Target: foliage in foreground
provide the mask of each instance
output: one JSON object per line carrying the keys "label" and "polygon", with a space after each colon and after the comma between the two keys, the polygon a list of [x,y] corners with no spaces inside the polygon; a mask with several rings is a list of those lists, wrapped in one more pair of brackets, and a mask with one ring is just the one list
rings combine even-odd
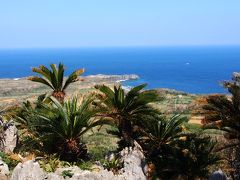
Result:
{"label": "foliage in foreground", "polygon": [[215,128],[220,129],[226,132],[229,139],[236,139],[240,144],[240,74],[235,74],[233,77],[233,82],[231,81],[224,82],[224,87],[228,89],[229,93],[231,93],[231,97],[230,98],[224,95],[216,95],[210,96],[206,99],[208,104],[203,107],[206,117],[210,122],[211,123],[206,126],[209,128]]}
{"label": "foliage in foreground", "polygon": [[155,165],[156,173],[155,175],[164,179],[175,179],[179,177],[182,179],[188,179],[205,178],[209,175],[208,167],[215,164],[219,161],[219,157],[214,154],[213,150],[215,146],[215,143],[211,141],[211,137],[205,137],[198,134],[191,133],[186,131],[183,125],[186,119],[182,118],[178,116],[174,116],[169,120],[162,118],[155,118],[150,121],[145,126],[141,131],[142,135],[142,140],[139,141],[142,146],[149,161]]}
{"label": "foliage in foreground", "polygon": [[233,148],[231,155],[234,151],[234,162],[229,162],[234,170],[231,174],[232,178],[240,178],[240,157],[239,153],[240,145],[240,73],[234,73],[231,81],[227,81],[223,83],[224,88],[226,88],[231,95],[230,97],[225,95],[219,95],[209,96],[207,99],[207,104],[203,108],[206,118],[209,122],[205,128],[209,128],[220,129],[225,132],[225,138],[227,138],[229,143],[224,148]]}
{"label": "foliage in foreground", "polygon": [[61,174],[64,178],[64,179],[68,177],[69,178],[70,178],[75,174],[70,170],[64,170]]}
{"label": "foliage in foreground", "polygon": [[20,161],[14,160],[13,159],[9,157],[9,155],[5,153],[0,151],[0,159],[8,165],[10,171],[11,171],[16,167],[19,162]]}
{"label": "foliage in foreground", "polygon": [[115,157],[113,158],[108,160],[104,160],[106,161],[103,163],[103,167],[110,171],[111,171],[115,174],[117,174],[120,169],[122,169],[123,165],[123,163],[121,159],[117,157]]}
{"label": "foliage in foreground", "polygon": [[[87,151],[86,145],[83,142],[83,136],[87,131],[96,126],[106,123],[106,121],[99,119],[95,119],[94,116],[97,112],[92,106],[93,98],[87,98],[82,101],[79,106],[76,98],[64,103],[63,105],[54,98],[50,97],[51,103],[39,103],[35,109],[31,107],[30,111],[27,109],[24,121],[25,125],[27,129],[27,138],[30,138],[29,143],[35,145],[39,150],[49,154],[57,153],[61,159],[69,161],[75,161],[79,158],[83,158],[86,157]],[[20,117],[17,119],[21,120],[24,118]]]}

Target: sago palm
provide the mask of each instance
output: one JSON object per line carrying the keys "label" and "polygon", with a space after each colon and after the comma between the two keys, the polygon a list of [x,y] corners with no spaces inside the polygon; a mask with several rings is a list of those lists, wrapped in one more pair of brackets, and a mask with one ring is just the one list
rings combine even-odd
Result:
{"label": "sago palm", "polygon": [[92,128],[99,125],[106,123],[106,121],[104,120],[95,119],[94,116],[97,112],[92,107],[93,98],[86,98],[79,106],[76,98],[62,104],[57,100],[53,97],[51,97],[52,103],[48,104],[44,103],[41,104],[41,107],[34,111],[32,115],[28,117],[28,128],[32,135],[35,139],[35,143],[37,142],[46,153],[56,153],[63,159],[69,161],[75,161],[79,158],[83,158],[87,152],[86,147],[82,140],[85,133]]}
{"label": "sago palm", "polygon": [[183,123],[188,121],[185,117],[181,117],[180,115],[175,115],[170,118],[171,119],[166,119],[166,117],[160,116],[155,116],[149,117],[149,118],[145,123],[139,130],[141,135],[140,137],[144,140],[144,142],[148,147],[148,148],[152,147],[152,151],[158,151],[165,147],[175,143],[175,141],[178,141],[181,136],[185,136],[184,137],[190,133],[184,131],[184,127]]}
{"label": "sago palm", "polygon": [[187,119],[178,115],[176,115],[171,118],[167,119],[163,117],[155,117],[151,120],[148,121],[142,129],[140,129],[140,143],[144,150],[146,156],[148,160],[155,165],[156,172],[156,176],[165,179],[176,179],[181,176],[181,179],[194,179],[198,177],[206,177],[208,172],[207,170],[208,166],[215,164],[219,160],[217,156],[212,153],[215,144],[211,141],[209,137],[201,137],[188,131],[184,127],[184,123]]}
{"label": "sago palm", "polygon": [[206,127],[218,128],[226,132],[228,138],[237,140],[239,144],[237,145],[240,145],[240,74],[238,73],[234,73],[233,76],[232,81],[227,81],[223,83],[224,87],[228,90],[231,95],[231,96],[220,95],[216,95],[210,96],[207,99],[207,105],[203,106],[204,113],[206,114],[206,119],[210,121],[210,123]]}
{"label": "sago palm", "polygon": [[223,83],[224,87],[229,91],[230,95],[217,95],[211,96],[207,98],[207,105],[203,106],[203,109],[206,116],[206,119],[210,121],[204,128],[209,128],[220,129],[223,131],[225,136],[228,140],[228,144],[227,144],[222,147],[218,150],[223,150],[229,148],[233,148],[228,150],[232,152],[230,156],[235,160],[229,159],[229,163],[232,168],[232,172],[231,174],[232,178],[239,179],[240,175],[240,158],[239,154],[240,146],[240,73],[233,73],[232,81],[227,81]]}
{"label": "sago palm", "polygon": [[29,80],[47,85],[49,87],[53,90],[52,95],[62,103],[63,103],[65,95],[65,91],[66,89],[70,84],[80,80],[78,77],[80,75],[84,72],[84,69],[79,69],[75,71],[67,77],[67,78],[64,82],[64,71],[65,73],[64,65],[60,63],[59,63],[58,67],[54,64],[52,64],[50,65],[51,69],[49,69],[46,67],[42,65],[41,65],[37,68],[32,68],[32,71],[41,75],[43,76],[41,77],[35,76],[27,78],[29,79]]}
{"label": "sago palm", "polygon": [[158,168],[158,173],[162,179],[177,179],[177,177],[184,180],[195,179],[207,179],[209,173],[209,169],[212,165],[216,165],[220,159],[218,155],[214,150],[216,143],[212,141],[210,137],[199,135],[201,134],[190,134],[183,140],[176,141],[174,147],[173,145],[167,150],[169,151],[164,151],[153,158],[153,160],[156,164],[157,170]]}
{"label": "sago palm", "polygon": [[100,101],[99,105],[104,113],[99,114],[99,116],[112,119],[112,120],[117,127],[120,136],[122,140],[122,146],[133,146],[133,127],[141,121],[143,115],[147,115],[154,114],[157,112],[154,108],[150,106],[150,103],[154,102],[158,100],[158,95],[155,91],[151,90],[147,91],[143,91],[143,89],[147,84],[143,84],[132,88],[128,93],[123,89],[121,85],[117,86],[115,85],[113,89],[104,85],[96,86],[96,87],[102,94],[98,97],[100,97]]}

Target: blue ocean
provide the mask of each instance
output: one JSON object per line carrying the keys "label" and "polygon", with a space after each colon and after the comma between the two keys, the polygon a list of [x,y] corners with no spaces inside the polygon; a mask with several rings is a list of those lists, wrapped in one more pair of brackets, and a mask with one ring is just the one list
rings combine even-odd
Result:
{"label": "blue ocean", "polygon": [[[196,94],[215,93],[225,93],[226,91],[220,85],[223,80],[230,80],[232,72],[240,71],[240,46],[206,46],[202,47],[198,46],[192,47],[152,47],[96,48],[57,49],[4,49],[0,50],[0,78],[17,78],[32,75],[31,68],[41,64],[46,65],[53,63],[63,62],[67,69],[67,74],[78,68],[85,68],[85,75],[96,74],[136,74],[140,76],[140,80],[123,82],[127,86],[132,86],[143,83],[147,83],[149,88],[169,88]],[[0,86],[4,86],[2,83]]]}

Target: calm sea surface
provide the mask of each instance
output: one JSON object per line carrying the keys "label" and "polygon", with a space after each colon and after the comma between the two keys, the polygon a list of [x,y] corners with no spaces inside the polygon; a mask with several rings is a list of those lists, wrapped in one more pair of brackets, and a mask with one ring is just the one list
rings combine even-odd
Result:
{"label": "calm sea surface", "polygon": [[[84,67],[86,71],[85,75],[94,74],[137,74],[141,77],[138,81],[124,82],[124,85],[133,86],[144,82],[148,83],[148,88],[171,88],[192,93],[223,93],[226,91],[218,84],[223,80],[230,80],[233,71],[240,71],[240,46],[221,46],[217,47],[175,47],[119,48],[90,48],[68,49],[10,49],[0,50],[0,78],[10,78],[25,77],[33,74],[30,68],[41,64],[48,65],[51,63],[63,62],[67,68],[67,74],[76,69]],[[4,86],[2,83],[0,86]]]}

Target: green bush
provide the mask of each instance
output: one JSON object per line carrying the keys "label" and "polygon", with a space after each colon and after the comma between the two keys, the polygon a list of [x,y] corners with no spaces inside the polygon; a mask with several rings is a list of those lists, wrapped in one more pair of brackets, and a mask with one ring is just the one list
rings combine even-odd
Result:
{"label": "green bush", "polygon": [[75,174],[70,170],[64,170],[61,174],[64,178],[64,179],[68,177],[70,178]]}
{"label": "green bush", "polygon": [[4,163],[5,162],[8,166],[10,171],[12,171],[17,165],[20,161],[14,160],[9,157],[6,153],[0,151],[0,157]]}

